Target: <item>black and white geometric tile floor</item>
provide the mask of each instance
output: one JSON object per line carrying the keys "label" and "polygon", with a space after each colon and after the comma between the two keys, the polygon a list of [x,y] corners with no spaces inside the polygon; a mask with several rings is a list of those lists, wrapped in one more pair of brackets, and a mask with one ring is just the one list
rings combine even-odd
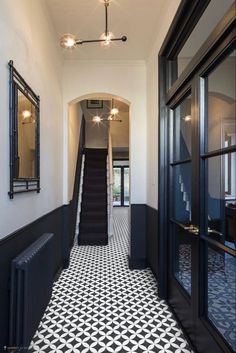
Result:
{"label": "black and white geometric tile floor", "polygon": [[127,262],[129,233],[128,226],[128,215],[127,208],[115,209],[114,222],[114,235],[109,241],[109,246],[74,246],[72,251],[69,269],[63,271],[58,281],[54,284],[52,298],[31,344],[29,353],[119,353],[193,353],[165,302],[158,298],[156,280],[149,269],[129,271]]}

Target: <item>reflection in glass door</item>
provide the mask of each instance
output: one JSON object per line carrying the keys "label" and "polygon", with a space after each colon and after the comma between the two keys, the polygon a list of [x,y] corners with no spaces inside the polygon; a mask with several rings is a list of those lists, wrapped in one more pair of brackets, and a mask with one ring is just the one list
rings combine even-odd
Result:
{"label": "reflection in glass door", "polygon": [[113,168],[113,175],[114,175],[113,179],[114,183],[113,188],[113,206],[129,206],[129,167],[125,166],[116,166],[114,167]]}
{"label": "reflection in glass door", "polygon": [[173,258],[173,268],[174,278],[185,292],[187,296],[191,296],[192,286],[192,237],[193,235],[191,226],[192,214],[192,188],[191,184],[192,172],[191,131],[192,133],[191,114],[191,94],[188,94],[173,110],[173,120],[170,130],[172,145],[172,152],[170,158],[171,161],[170,166],[171,170],[170,171],[172,189],[170,205],[171,203],[170,218],[170,230],[172,234],[173,248],[174,257]]}
{"label": "reflection in glass door", "polygon": [[[169,127],[170,149],[169,181],[170,189],[170,211],[169,228],[171,240],[170,258],[171,264],[170,287],[172,291],[178,290],[180,294],[179,299],[179,305],[188,307],[190,319],[193,323],[192,329],[195,330],[194,324],[194,318],[191,314],[197,306],[206,326],[221,337],[230,348],[232,352],[236,352],[236,285],[236,118],[235,114],[236,100],[236,64],[234,51],[199,79],[201,83],[201,101],[197,102],[202,107],[201,114],[195,116],[192,106],[194,106],[190,93],[186,94],[178,101],[174,101],[172,107],[172,117]],[[224,72],[224,80],[220,79]],[[194,90],[192,86],[188,88]]]}
{"label": "reflection in glass door", "polygon": [[205,119],[205,141],[204,148],[201,155],[204,165],[204,171],[203,171],[205,183],[204,188],[205,192],[204,199],[205,218],[202,233],[202,238],[205,245],[207,257],[206,281],[207,285],[207,293],[204,305],[206,309],[205,314],[206,319],[219,333],[224,339],[234,352],[236,349],[236,246],[236,118],[235,113],[236,93],[235,89],[236,85],[236,51],[234,50],[216,67],[208,74],[203,78],[204,82],[205,93],[207,109],[207,119]]}

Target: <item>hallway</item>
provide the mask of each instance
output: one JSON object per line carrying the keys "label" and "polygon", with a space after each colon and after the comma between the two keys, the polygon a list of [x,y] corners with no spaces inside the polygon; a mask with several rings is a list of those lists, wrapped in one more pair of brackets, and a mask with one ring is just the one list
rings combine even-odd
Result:
{"label": "hallway", "polygon": [[45,353],[53,352],[60,353],[100,353],[105,352],[168,353],[188,353],[192,352],[181,331],[164,301],[158,299],[156,282],[150,269],[129,271],[127,263],[129,241],[128,220],[128,208],[114,208],[114,235],[109,241],[109,246],[78,246],[76,241],[71,256],[70,267],[62,273],[59,279],[54,285],[52,298],[31,345],[30,353],[36,352]]}

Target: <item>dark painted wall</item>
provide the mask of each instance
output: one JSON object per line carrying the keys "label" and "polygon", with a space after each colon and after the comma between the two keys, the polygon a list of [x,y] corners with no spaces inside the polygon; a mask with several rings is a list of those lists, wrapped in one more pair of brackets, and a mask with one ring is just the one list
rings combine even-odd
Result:
{"label": "dark painted wall", "polygon": [[146,204],[131,204],[130,208],[131,216],[131,234],[130,238],[129,261],[129,265],[130,269],[141,269],[147,267],[146,258]]}
{"label": "dark painted wall", "polygon": [[146,254],[147,258],[147,262],[156,278],[157,278],[158,264],[158,211],[155,209],[147,205],[146,214],[146,246],[147,252]]}
{"label": "dark painted wall", "polygon": [[156,277],[157,277],[158,263],[158,211],[150,206],[143,204],[131,204],[131,239],[130,244],[129,265],[131,269],[141,269],[149,266]]}
{"label": "dark painted wall", "polygon": [[28,225],[16,231],[16,232],[0,241],[0,353],[4,353],[4,346],[7,346],[8,342],[9,312],[10,269],[12,259],[14,258],[44,233],[54,233],[53,246],[54,250],[52,254],[54,266],[54,277],[68,262],[69,252],[69,245],[68,243],[69,235],[67,231],[68,227],[64,226],[65,218],[65,214],[67,211],[68,206],[62,206],[47,214]]}

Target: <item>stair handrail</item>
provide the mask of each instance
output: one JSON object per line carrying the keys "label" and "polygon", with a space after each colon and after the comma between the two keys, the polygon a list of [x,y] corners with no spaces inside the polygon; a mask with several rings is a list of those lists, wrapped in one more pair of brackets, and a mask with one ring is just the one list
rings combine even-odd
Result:
{"label": "stair handrail", "polygon": [[107,185],[108,191],[108,234],[109,236],[113,235],[113,164],[112,145],[112,140],[110,131],[110,127],[109,126],[108,135],[108,181]]}

